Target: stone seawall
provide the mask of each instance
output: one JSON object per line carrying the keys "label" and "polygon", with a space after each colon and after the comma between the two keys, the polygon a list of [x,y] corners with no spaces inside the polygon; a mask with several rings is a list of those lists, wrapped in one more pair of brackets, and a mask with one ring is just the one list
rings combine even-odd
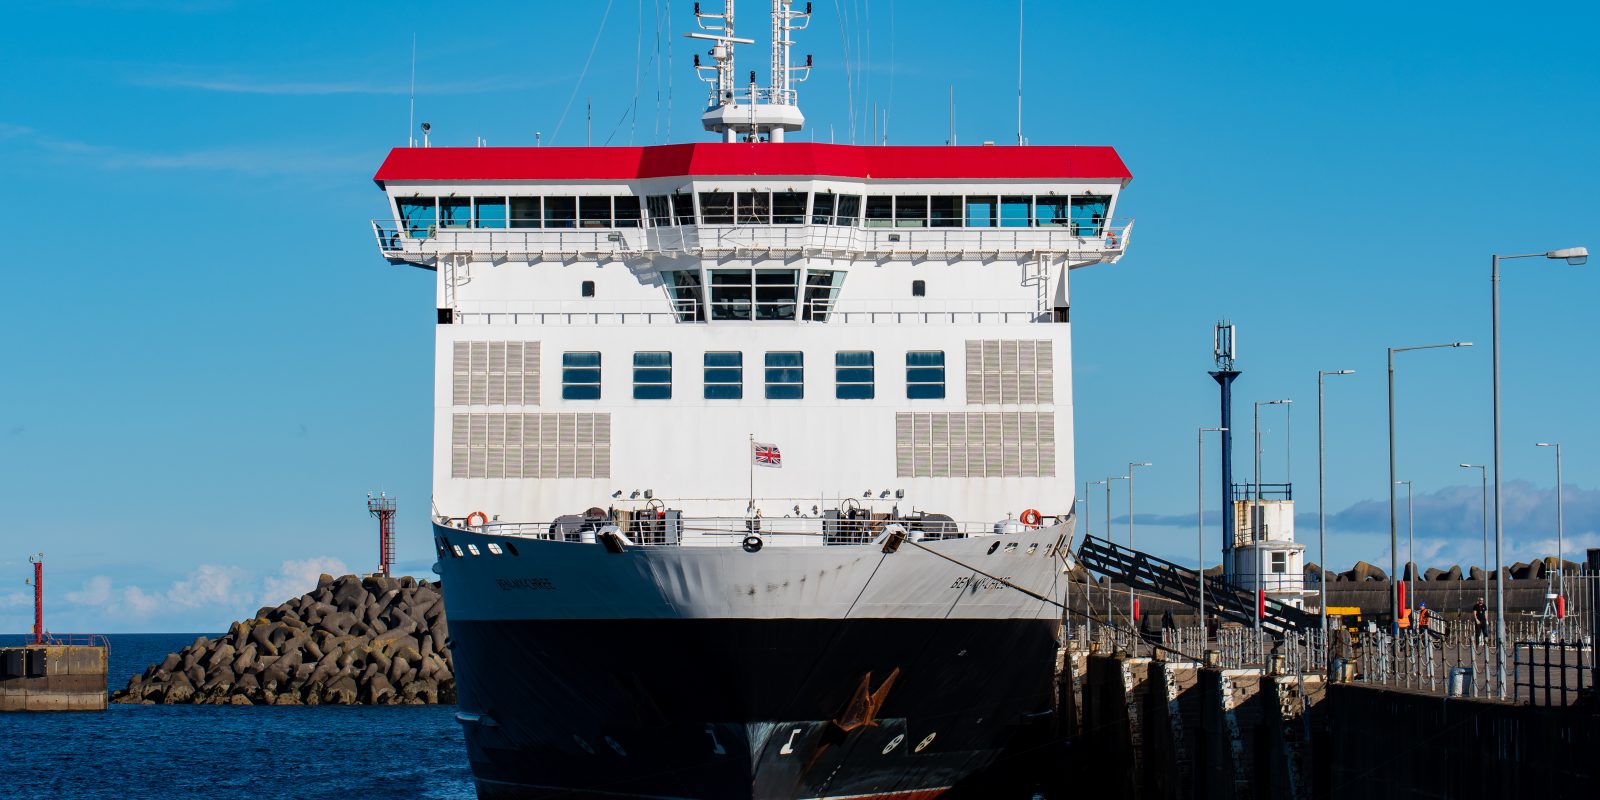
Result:
{"label": "stone seawall", "polygon": [[315,590],[275,607],[261,608],[254,618],[233,623],[227,634],[216,639],[202,638],[131,679],[126,688],[112,694],[111,702],[139,704],[338,705],[370,704],[379,705],[455,703],[455,689],[441,587],[423,579],[347,575],[336,579],[324,573]]}

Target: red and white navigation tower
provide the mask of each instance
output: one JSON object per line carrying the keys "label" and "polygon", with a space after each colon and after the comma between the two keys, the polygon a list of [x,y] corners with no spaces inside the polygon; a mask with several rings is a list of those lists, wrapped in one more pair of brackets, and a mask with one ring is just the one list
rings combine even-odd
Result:
{"label": "red and white navigation tower", "polygon": [[381,491],[378,497],[368,494],[367,505],[370,514],[379,520],[379,574],[389,577],[394,557],[394,519],[396,511],[396,499],[388,497]]}

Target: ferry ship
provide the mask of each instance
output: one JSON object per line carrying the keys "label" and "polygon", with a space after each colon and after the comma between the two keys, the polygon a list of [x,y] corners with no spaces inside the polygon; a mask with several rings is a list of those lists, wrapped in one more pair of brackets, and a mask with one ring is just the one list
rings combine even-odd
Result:
{"label": "ferry ship", "polygon": [[1073,528],[1069,270],[1121,259],[1133,226],[1112,216],[1131,174],[1113,148],[1055,146],[854,146],[795,141],[804,123],[795,88],[809,67],[790,65],[789,48],[810,13],[773,0],[770,85],[737,85],[733,7],[695,15],[710,58],[695,67],[711,86],[703,126],[717,141],[637,147],[403,147],[392,150],[374,177],[390,207],[372,229],[386,260],[437,272],[433,531],[448,610],[462,724],[479,797],[776,798],[929,798],[947,792],[991,764],[1019,729],[1050,713],[1065,566]]}

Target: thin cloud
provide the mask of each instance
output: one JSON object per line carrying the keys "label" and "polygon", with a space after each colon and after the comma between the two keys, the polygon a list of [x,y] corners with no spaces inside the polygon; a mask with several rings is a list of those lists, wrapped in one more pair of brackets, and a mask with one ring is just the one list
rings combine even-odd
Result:
{"label": "thin cloud", "polygon": [[[219,93],[273,96],[319,96],[364,95],[405,96],[411,89],[403,82],[334,81],[304,80],[289,81],[241,77],[196,77],[181,75],[147,75],[128,78],[128,84],[151,88],[191,90]],[[417,85],[416,94],[433,96],[515,91],[559,82],[555,78],[539,81],[520,78],[488,78],[465,81],[436,83],[424,82]]]}
{"label": "thin cloud", "polygon": [[56,137],[25,126],[0,122],[0,140],[14,139],[19,147],[29,147],[78,163],[105,170],[182,170],[232,172],[253,175],[294,174],[363,171],[370,167],[370,154],[346,154],[285,149],[281,147],[234,146],[171,152],[158,152],[116,147]]}

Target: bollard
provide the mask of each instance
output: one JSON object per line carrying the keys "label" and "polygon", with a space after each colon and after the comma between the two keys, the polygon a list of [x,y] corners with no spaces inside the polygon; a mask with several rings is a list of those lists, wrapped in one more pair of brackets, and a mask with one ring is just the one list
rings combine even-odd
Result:
{"label": "bollard", "polygon": [[1474,670],[1470,667],[1454,667],[1450,669],[1446,696],[1458,698],[1471,696],[1474,679]]}
{"label": "bollard", "polygon": [[1212,668],[1218,667],[1221,660],[1219,651],[1215,649],[1206,649],[1203,654],[1203,658],[1205,666]]}

